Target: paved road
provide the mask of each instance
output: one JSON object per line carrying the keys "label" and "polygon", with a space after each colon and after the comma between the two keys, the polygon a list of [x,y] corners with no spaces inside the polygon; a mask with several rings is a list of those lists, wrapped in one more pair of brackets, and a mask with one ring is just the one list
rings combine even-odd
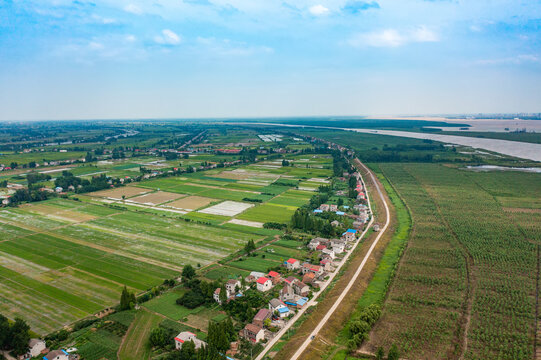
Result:
{"label": "paved road", "polygon": [[363,168],[369,173],[371,178],[384,205],[386,214],[386,222],[384,226],[380,231],[362,261],[354,275],[342,293],[308,337],[294,354],[291,360],[297,360],[302,354],[317,335],[339,306],[357,280],[357,279],[380,239],[387,229],[390,223],[390,214],[388,205],[377,182],[376,181],[373,174],[364,164],[360,163]]}
{"label": "paved road", "polygon": [[[356,248],[372,225],[374,220],[372,217],[366,228],[361,235],[353,245],[351,250],[344,256],[344,258],[340,264],[330,276],[328,280],[322,285],[319,291],[315,293],[312,299],[307,302],[304,307],[297,312],[294,317],[287,322],[286,326],[279,331],[266,345],[262,352],[254,360],[261,360],[267,353],[295,323],[304,313],[308,308],[317,304],[317,300],[327,287],[330,285],[341,269],[347,262],[353,251]],[[369,207],[371,212],[371,206],[368,192],[366,192]],[[361,181],[365,189],[367,188],[361,176]],[[380,194],[381,197],[381,193],[378,187]],[[374,180],[373,175],[372,178]]]}

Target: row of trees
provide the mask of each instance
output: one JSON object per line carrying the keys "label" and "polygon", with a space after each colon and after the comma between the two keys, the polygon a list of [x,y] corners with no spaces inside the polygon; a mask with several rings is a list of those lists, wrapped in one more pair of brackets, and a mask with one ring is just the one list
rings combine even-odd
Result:
{"label": "row of trees", "polygon": [[73,175],[70,171],[63,171],[61,176],[55,179],[55,186],[64,188],[62,189],[67,189],[72,185],[77,193],[83,193],[96,191],[108,188],[110,187],[109,180],[111,180],[112,184],[117,186],[121,185],[120,179],[116,178],[112,178],[110,179],[104,174],[99,175],[94,177],[90,180],[82,179]]}

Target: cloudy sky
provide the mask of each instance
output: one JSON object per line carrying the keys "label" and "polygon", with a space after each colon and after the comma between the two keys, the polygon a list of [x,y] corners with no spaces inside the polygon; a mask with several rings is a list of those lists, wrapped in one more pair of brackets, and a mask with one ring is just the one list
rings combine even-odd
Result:
{"label": "cloudy sky", "polygon": [[541,0],[531,0],[223,0],[0,0],[0,120],[39,119],[232,117],[465,113],[470,112],[541,112]]}

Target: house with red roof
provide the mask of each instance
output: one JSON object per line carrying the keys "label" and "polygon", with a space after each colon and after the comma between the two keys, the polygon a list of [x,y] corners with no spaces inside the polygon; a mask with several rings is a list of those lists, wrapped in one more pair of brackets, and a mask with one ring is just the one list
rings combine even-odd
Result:
{"label": "house with red roof", "polygon": [[179,333],[174,339],[175,341],[175,349],[180,350],[185,342],[192,341],[194,342],[196,350],[202,347],[207,345],[204,341],[197,339],[196,335],[190,332],[186,331]]}
{"label": "house with red roof", "polygon": [[320,246],[319,244],[316,248],[317,251],[321,251],[327,248],[325,245],[320,244]]}
{"label": "house with red roof", "polygon": [[267,276],[267,278],[268,278],[272,281],[273,285],[275,285],[279,283],[282,280],[280,275],[278,272],[274,271],[270,271]]}
{"label": "house with red roof", "polygon": [[311,272],[315,274],[317,276],[321,276],[319,275],[323,274],[323,270],[321,266],[308,263],[304,263],[301,268],[302,274],[305,274]]}
{"label": "house with red roof", "polygon": [[288,284],[290,285],[296,280],[298,279],[293,276],[290,276],[285,279],[283,280]]}
{"label": "house with red roof", "polygon": [[314,280],[315,282],[316,275],[312,272],[307,272],[303,277],[303,278],[302,282],[306,284],[313,284]]}
{"label": "house with red roof", "polygon": [[248,340],[252,341],[252,342],[256,343],[264,339],[264,332],[263,328],[251,323],[245,326],[245,327],[241,332],[241,336]]}
{"label": "house with red roof", "polygon": [[271,289],[273,285],[271,280],[265,277],[260,277],[257,281],[257,290],[263,292],[265,292]]}
{"label": "house with red roof", "polygon": [[293,258],[289,258],[285,263],[286,268],[289,270],[294,270],[292,271],[299,269],[301,265],[299,260]]}

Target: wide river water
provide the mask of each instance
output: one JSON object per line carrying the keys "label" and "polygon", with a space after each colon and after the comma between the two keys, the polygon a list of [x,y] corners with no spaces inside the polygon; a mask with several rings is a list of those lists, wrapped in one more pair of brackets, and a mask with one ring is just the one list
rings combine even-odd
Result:
{"label": "wide river water", "polygon": [[[429,133],[420,133],[403,131],[364,129],[356,129],[318,126],[298,125],[274,123],[257,123],[257,125],[279,126],[290,127],[315,128],[349,131],[372,134],[413,138],[421,139],[425,139],[437,141],[444,143],[466,146],[482,149],[514,157],[536,161],[541,161],[541,144],[495,139],[467,137],[451,135],[444,135]],[[254,123],[238,123],[241,124],[249,124],[254,125]]]}

